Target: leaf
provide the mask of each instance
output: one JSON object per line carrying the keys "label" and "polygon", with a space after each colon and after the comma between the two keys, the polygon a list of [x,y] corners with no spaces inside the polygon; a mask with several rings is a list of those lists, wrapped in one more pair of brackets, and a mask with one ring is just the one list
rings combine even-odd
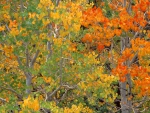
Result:
{"label": "leaf", "polygon": [[98,53],[99,52],[101,52],[104,48],[104,44],[103,44],[99,42],[97,46]]}

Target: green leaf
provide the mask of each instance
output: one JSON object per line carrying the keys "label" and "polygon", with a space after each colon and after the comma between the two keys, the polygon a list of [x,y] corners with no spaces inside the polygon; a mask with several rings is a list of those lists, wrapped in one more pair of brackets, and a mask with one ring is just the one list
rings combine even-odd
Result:
{"label": "green leaf", "polygon": [[78,44],[77,47],[78,50],[81,51],[85,50],[85,46],[82,44]]}
{"label": "green leaf", "polygon": [[40,85],[44,83],[44,82],[43,78],[39,77],[38,76],[36,83],[37,81],[37,85]]}
{"label": "green leaf", "polygon": [[27,17],[28,16],[28,12],[21,12],[20,15],[22,17]]}

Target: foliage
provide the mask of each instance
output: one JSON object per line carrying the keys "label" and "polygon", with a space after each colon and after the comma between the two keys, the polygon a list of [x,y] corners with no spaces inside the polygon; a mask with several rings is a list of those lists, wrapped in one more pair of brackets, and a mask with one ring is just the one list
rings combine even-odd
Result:
{"label": "foliage", "polygon": [[[83,113],[116,112],[121,109],[123,113],[124,106],[128,106],[129,111],[139,112],[143,110],[148,111],[149,103],[150,85],[150,70],[149,66],[150,48],[150,44],[149,40],[150,36],[149,28],[150,13],[149,9],[150,3],[148,0],[132,1],[135,3],[131,8],[131,2],[122,2],[122,0],[118,0],[119,4],[114,0],[97,1],[77,0],[55,0],[25,0],[15,1],[9,0],[7,1],[1,0],[0,5],[0,13],[2,16],[0,20],[0,104],[0,112],[17,112],[21,113],[32,112],[38,113],[42,112],[63,113]],[[122,89],[124,88],[126,94],[124,96]],[[119,105],[115,104],[118,100]]]}

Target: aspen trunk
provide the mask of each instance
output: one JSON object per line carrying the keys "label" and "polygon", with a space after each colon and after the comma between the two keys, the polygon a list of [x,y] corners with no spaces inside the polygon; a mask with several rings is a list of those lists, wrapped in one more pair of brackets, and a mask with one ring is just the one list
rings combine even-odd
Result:
{"label": "aspen trunk", "polygon": [[[127,100],[129,99],[127,98],[131,96],[131,89],[132,85],[131,78],[130,74],[125,75],[126,77],[126,81],[125,82],[121,82],[119,83],[120,87],[121,99],[121,104],[120,102],[121,106],[121,112],[124,113],[131,113],[131,110],[132,104],[131,100]],[[130,46],[130,41],[128,37],[126,38],[121,38],[121,53],[128,47]],[[124,65],[128,66],[129,68],[130,64],[130,62],[128,59],[125,63],[124,61]],[[127,84],[129,86],[127,89]]]}

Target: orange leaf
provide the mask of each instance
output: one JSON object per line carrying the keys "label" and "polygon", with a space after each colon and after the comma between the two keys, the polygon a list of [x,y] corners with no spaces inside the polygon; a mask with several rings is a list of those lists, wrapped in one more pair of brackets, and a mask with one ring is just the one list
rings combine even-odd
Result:
{"label": "orange leaf", "polygon": [[99,52],[101,52],[104,48],[104,44],[103,44],[99,42],[97,46],[98,53]]}
{"label": "orange leaf", "polygon": [[90,42],[91,43],[92,42],[92,38],[91,34],[87,34],[82,38],[82,42]]}

